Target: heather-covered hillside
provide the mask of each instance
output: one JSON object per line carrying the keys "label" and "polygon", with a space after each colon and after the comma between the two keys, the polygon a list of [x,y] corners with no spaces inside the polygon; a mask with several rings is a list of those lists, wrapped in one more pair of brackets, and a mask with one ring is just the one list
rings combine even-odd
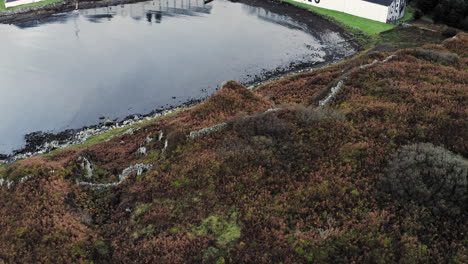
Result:
{"label": "heather-covered hillside", "polygon": [[[0,170],[3,181],[0,190],[0,263],[467,263],[467,164],[468,34],[462,33],[441,43],[424,45],[413,42],[429,43],[422,32],[418,37],[391,45],[380,45],[346,61],[314,71],[293,76],[250,90],[235,82],[229,82],[216,94],[200,105],[128,130],[122,134],[96,144],[88,144],[21,161]],[[387,34],[404,34],[405,28]]]}

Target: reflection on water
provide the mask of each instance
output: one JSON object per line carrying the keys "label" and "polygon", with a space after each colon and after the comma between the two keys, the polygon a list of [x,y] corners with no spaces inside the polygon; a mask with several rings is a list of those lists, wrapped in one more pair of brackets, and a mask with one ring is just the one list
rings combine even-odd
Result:
{"label": "reflection on water", "polygon": [[57,131],[99,123],[98,117],[103,116],[110,119],[121,118],[134,113],[146,113],[158,108],[176,105],[188,100],[203,97],[213,93],[221,82],[231,79],[246,82],[268,71],[287,68],[291,64],[308,62],[317,63],[342,57],[354,52],[341,35],[326,28],[310,29],[305,33],[306,28],[289,17],[273,13],[265,9],[219,0],[207,4],[201,0],[157,0],[133,4],[84,10],[55,15],[47,19],[12,26],[0,25],[2,59],[0,63],[0,154],[20,148],[23,144],[23,135],[35,131]]}
{"label": "reflection on water", "polygon": [[128,16],[136,20],[140,20],[146,18],[147,22],[161,23],[163,17],[186,16],[198,16],[201,14],[210,14],[212,7],[211,5],[206,5],[202,0],[194,0],[176,1],[172,0],[170,1],[154,1],[141,3],[137,6],[129,5],[123,5],[112,7],[99,8],[88,10],[79,10],[80,14],[84,15],[90,22],[102,22],[103,19],[109,21],[116,15],[123,17]]}
{"label": "reflection on water", "polygon": [[71,18],[77,15],[82,15],[90,22],[99,23],[111,21],[114,16],[125,17],[129,17],[137,21],[145,18],[147,22],[161,23],[163,17],[190,16],[198,16],[201,14],[210,14],[211,12],[212,6],[201,0],[164,0],[160,1],[149,1],[140,3],[105,7],[90,9],[77,10],[71,13],[59,14],[37,21],[31,21],[15,25],[20,28],[28,28],[51,23],[65,23]]}
{"label": "reflection on water", "polygon": [[310,28],[303,24],[298,22],[290,17],[285,15],[274,13],[266,9],[245,5],[244,4],[243,9],[250,14],[255,16],[264,21],[265,21],[283,26],[293,30],[297,30],[306,31],[320,41],[325,46],[307,46],[312,50],[319,51],[324,50],[328,59],[336,59],[351,55],[353,51],[347,44],[343,43],[343,37],[340,33],[321,28]]}

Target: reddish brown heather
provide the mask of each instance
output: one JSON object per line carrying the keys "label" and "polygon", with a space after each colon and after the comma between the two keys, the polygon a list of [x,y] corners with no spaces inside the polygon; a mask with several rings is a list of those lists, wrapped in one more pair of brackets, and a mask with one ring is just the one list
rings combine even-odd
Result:
{"label": "reddish brown heather", "polygon": [[[403,145],[420,142],[431,142],[466,157],[467,83],[467,34],[461,33],[457,38],[446,40],[443,44],[400,50],[393,60],[361,70],[360,65],[387,58],[389,52],[369,52],[339,64],[265,85],[257,92],[250,91],[232,81],[204,103],[143,127],[132,135],[119,136],[109,141],[80,149],[63,151],[50,157],[29,159],[4,170],[3,176],[14,179],[27,175],[35,176],[25,183],[0,188],[0,262],[57,263],[144,263],[463,263],[466,258],[466,212],[458,218],[434,215],[425,207],[415,213],[402,208],[376,187],[390,156]],[[140,176],[133,175],[120,186],[99,190],[75,185],[76,180],[83,179],[83,171],[77,165],[78,156],[85,156],[96,166],[95,180],[105,182],[130,165],[141,162],[153,164],[153,169]],[[333,114],[325,115],[294,105],[298,103],[315,105],[344,73],[348,74],[342,90],[332,102]],[[229,122],[225,130],[195,139],[185,138],[190,131],[224,122]],[[148,156],[135,155],[135,151],[146,142],[147,135],[155,138],[163,130],[170,146],[164,150],[164,143],[155,139],[147,145]],[[277,113],[262,114],[266,109],[276,107],[258,95],[269,97],[273,102],[291,104]]]}
{"label": "reddish brown heather", "polygon": [[259,88],[259,93],[268,98],[277,104],[306,104],[318,97],[322,97],[329,91],[325,88],[328,88],[345,72],[357,66],[369,63],[376,59],[383,59],[386,54],[373,53],[372,55],[364,56],[359,56],[343,63],[339,63],[335,65],[310,72],[302,73],[273,82],[266,84]]}

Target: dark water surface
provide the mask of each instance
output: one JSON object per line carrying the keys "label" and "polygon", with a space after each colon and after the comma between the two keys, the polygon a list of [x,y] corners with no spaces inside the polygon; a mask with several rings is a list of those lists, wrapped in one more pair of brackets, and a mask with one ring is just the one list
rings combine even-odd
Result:
{"label": "dark water surface", "polygon": [[291,63],[317,63],[341,58],[352,53],[354,49],[347,44],[341,34],[324,28],[309,29],[289,17],[276,14],[261,8],[220,0],[205,4],[200,0],[147,1],[145,2],[114,7],[92,9],[56,15],[45,20],[16,25],[0,25],[0,153],[9,153],[24,146],[24,134],[36,131],[50,131],[55,132],[99,123],[99,117],[104,116],[108,119],[122,118],[135,113],[143,113],[212,94],[223,81],[232,79],[247,83],[268,72],[288,68]]}

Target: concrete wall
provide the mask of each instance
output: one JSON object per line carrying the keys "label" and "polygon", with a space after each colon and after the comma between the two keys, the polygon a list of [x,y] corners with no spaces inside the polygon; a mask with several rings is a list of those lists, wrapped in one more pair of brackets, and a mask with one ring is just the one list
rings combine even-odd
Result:
{"label": "concrete wall", "polygon": [[365,18],[385,23],[387,22],[389,13],[389,7],[376,4],[365,1],[359,0],[310,0],[312,1],[304,0],[294,0],[294,1],[303,3],[327,9],[338,11]]}

